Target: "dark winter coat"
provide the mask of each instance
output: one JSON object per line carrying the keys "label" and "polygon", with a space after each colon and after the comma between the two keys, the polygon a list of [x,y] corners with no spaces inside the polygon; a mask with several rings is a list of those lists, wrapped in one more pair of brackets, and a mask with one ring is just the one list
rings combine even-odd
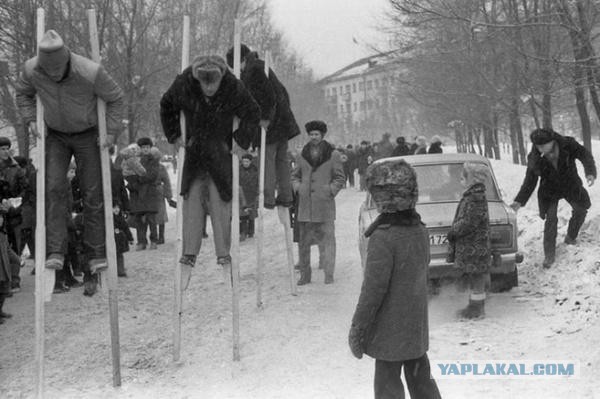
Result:
{"label": "dark winter coat", "polygon": [[125,182],[123,176],[122,171],[116,167],[114,162],[111,162],[111,185],[113,201],[117,203],[123,212],[128,212],[130,207],[129,202],[129,196],[125,187]]}
{"label": "dark winter coat", "polygon": [[394,149],[392,153],[392,156],[404,156],[409,155],[411,154],[410,149],[406,143],[401,143],[403,144],[398,144]]}
{"label": "dark winter coat", "polygon": [[241,190],[243,191],[247,207],[251,208],[255,210],[258,206],[259,186],[259,175],[257,167],[253,164],[249,164],[251,165],[247,168],[240,165],[239,181]]}
{"label": "dark winter coat", "polygon": [[156,224],[165,224],[168,220],[168,216],[165,201],[165,199],[169,200],[172,199],[172,191],[171,182],[166,168],[163,164],[159,163],[159,179],[158,177],[159,184],[157,188],[159,192],[158,211],[156,218]]}
{"label": "dark winter coat", "polygon": [[[241,74],[241,79],[254,98],[257,102],[261,110],[261,120],[269,120],[270,123],[267,129],[266,143],[271,144],[282,140],[286,141],[300,134],[300,130],[291,109],[289,95],[286,89],[271,69],[269,71],[269,77],[264,74],[265,62],[259,59],[256,52],[251,52],[246,57],[246,64],[244,69]],[[254,146],[259,146],[260,142],[253,142]]]}
{"label": "dark winter coat", "polygon": [[378,159],[381,158],[389,157],[392,155],[394,148],[393,144],[388,140],[390,139],[382,139],[378,144]]}
{"label": "dark winter coat", "polygon": [[[228,71],[223,76],[219,88],[212,98],[204,97],[199,81],[192,76],[191,67],[187,67],[176,79],[160,101],[161,121],[165,135],[170,143],[174,143],[181,135],[180,124],[180,111],[183,111],[186,118],[186,155],[183,167],[181,194],[186,195],[193,180],[207,172],[216,185],[222,200],[230,201],[232,197],[232,162],[231,149],[233,136],[240,147],[247,149],[253,141],[256,142],[259,132],[260,108],[242,82]],[[232,133],[233,119],[237,116],[240,121],[238,129]]]}
{"label": "dark winter coat", "polygon": [[464,193],[458,205],[451,229],[448,233],[448,238],[450,246],[454,248],[454,261],[455,267],[461,269],[463,273],[486,273],[489,269],[491,258],[491,252],[489,234],[489,218],[488,205],[485,190],[485,185],[482,183],[476,183],[469,187]]}
{"label": "dark winter coat", "polygon": [[146,174],[142,176],[135,175],[127,176],[126,180],[128,184],[127,187],[130,193],[130,211],[132,214],[141,213],[153,213],[158,212],[158,202],[163,199],[158,187],[160,183],[159,178],[159,161],[151,154],[141,155],[141,165],[146,169]]}
{"label": "dark winter coat", "polygon": [[436,142],[431,144],[427,152],[428,153],[430,154],[443,153],[442,147],[442,143],[438,142]]}
{"label": "dark winter coat", "polygon": [[428,233],[418,214],[413,209],[392,214],[381,214],[367,231],[369,236],[366,265],[360,296],[351,324],[361,332],[364,353],[376,359],[388,361],[399,361],[420,358],[428,349],[428,313],[427,300],[428,268],[430,257]]}
{"label": "dark winter coat", "polygon": [[133,242],[133,236],[130,230],[127,222],[121,213],[117,215],[113,215],[114,228],[115,234],[116,252],[119,254],[129,251],[129,242]]}
{"label": "dark winter coat", "polygon": [[336,213],[335,202],[335,197],[345,184],[345,177],[340,154],[327,142],[323,140],[319,144],[320,151],[318,159],[313,159],[310,155],[310,143],[304,147],[295,169],[292,174],[291,179],[294,191],[298,192],[298,215],[297,220],[301,222],[323,222],[335,220]]}
{"label": "dark winter coat", "polygon": [[369,165],[368,161],[368,157],[373,154],[370,147],[363,148],[361,147],[357,149],[357,163],[358,173],[362,175],[362,174],[366,173],[366,171]]}
{"label": "dark winter coat", "polygon": [[587,209],[591,206],[590,198],[577,172],[575,160],[578,159],[583,164],[585,175],[591,175],[596,177],[596,168],[593,156],[586,148],[578,143],[575,139],[555,134],[555,140],[560,150],[556,169],[551,162],[542,156],[534,145],[528,156],[527,171],[521,189],[514,200],[523,206],[527,203],[537,184],[539,177],[540,183],[538,190],[538,201],[540,217],[544,220],[549,205],[553,200],[564,199]]}

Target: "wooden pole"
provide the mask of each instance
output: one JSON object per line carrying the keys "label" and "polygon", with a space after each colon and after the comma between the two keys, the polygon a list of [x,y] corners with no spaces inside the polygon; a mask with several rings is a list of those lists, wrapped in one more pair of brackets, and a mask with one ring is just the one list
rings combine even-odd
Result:
{"label": "wooden pole", "polygon": [[[178,156],[177,161],[180,166],[177,176],[177,194],[178,198],[177,205],[176,228],[176,253],[174,275],[174,313],[173,324],[174,328],[173,335],[173,361],[179,361],[181,349],[182,296],[181,276],[182,272],[179,260],[183,254],[183,198],[181,194],[183,167],[185,159],[186,127],[186,122],[184,113],[182,110],[180,114],[181,145],[178,151]],[[189,64],[189,33],[190,21],[189,16],[185,15],[183,21],[183,35],[181,65],[182,72]]]}
{"label": "wooden pole", "polygon": [[[107,276],[110,329],[112,356],[113,387],[121,386],[120,359],[119,330],[118,311],[118,286],[116,254],[116,246],[114,236],[114,227],[112,207],[111,168],[109,155],[107,146],[106,105],[102,100],[98,98],[97,103],[98,125],[100,144],[99,148],[101,161],[103,195],[105,227],[106,257],[108,265]],[[92,58],[96,63],[101,63],[98,34],[96,22],[96,14],[94,9],[87,10]]]}
{"label": "wooden pole", "polygon": [[[256,272],[257,288],[257,298],[256,303],[258,308],[262,306],[262,273],[263,259],[264,237],[264,195],[265,173],[266,132],[266,128],[262,127],[261,132],[259,163],[259,190],[258,207],[257,230],[257,268]],[[264,71],[267,78],[269,77],[270,61],[269,53],[267,50],[265,57],[265,66]]]}
{"label": "wooden pole", "polygon": [[[45,266],[46,244],[45,227],[45,133],[44,110],[39,95],[36,98],[36,122],[38,135],[37,142],[36,207],[35,252],[35,268],[36,272],[35,279],[35,330],[36,396],[40,399],[44,397],[44,368],[45,324],[45,310],[44,305],[45,295],[44,278],[46,273]],[[45,28],[45,13],[43,8],[37,8],[37,32],[38,54],[39,52],[39,43],[43,36]],[[54,274],[54,269],[48,271]]]}
{"label": "wooden pole", "polygon": [[[233,329],[232,333],[233,343],[233,361],[240,361],[239,340],[239,316],[240,312],[239,305],[239,224],[240,217],[239,210],[239,160],[237,154],[232,153],[232,202],[231,235],[231,275],[232,297],[232,321]],[[241,31],[239,18],[234,20],[234,74],[239,79],[241,74],[240,67]],[[236,131],[239,125],[239,120],[234,117],[233,127],[233,131]],[[235,140],[232,137],[232,147],[236,146]]]}

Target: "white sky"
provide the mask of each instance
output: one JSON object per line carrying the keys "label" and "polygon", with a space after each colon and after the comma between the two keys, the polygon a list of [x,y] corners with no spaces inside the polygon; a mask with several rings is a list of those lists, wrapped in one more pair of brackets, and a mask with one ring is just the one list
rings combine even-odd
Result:
{"label": "white sky", "polygon": [[[368,44],[374,44],[379,48],[388,49],[385,36],[376,29],[382,20],[381,16],[387,4],[387,0],[269,0],[274,23],[284,34],[286,40],[315,72],[318,77],[323,77],[339,69],[356,60],[372,53],[368,48]],[[352,42],[355,37],[359,44]]]}

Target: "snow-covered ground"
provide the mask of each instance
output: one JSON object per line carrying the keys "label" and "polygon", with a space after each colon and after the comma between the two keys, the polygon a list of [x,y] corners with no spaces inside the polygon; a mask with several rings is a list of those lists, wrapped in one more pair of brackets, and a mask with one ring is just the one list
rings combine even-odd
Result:
{"label": "snow-covered ground", "polygon": [[[155,251],[131,252],[125,255],[129,278],[120,279],[119,308],[123,386],[112,388],[107,296],[83,297],[81,288],[54,297],[46,307],[46,392],[52,398],[372,398],[373,359],[354,360],[347,347],[347,333],[362,281],[357,241],[358,208],[365,194],[347,188],[337,197],[338,215],[336,224],[337,250],[335,284],[324,286],[322,272],[313,273],[313,284],[298,287],[298,296],[291,296],[281,227],[274,212],[268,212],[266,219],[263,308],[256,308],[255,240],[245,240],[241,245],[241,362],[232,361],[231,334],[231,295],[214,258],[212,237],[206,240],[184,301],[182,361],[172,362],[172,275],[174,256],[174,213],[167,227],[167,243]],[[526,258],[520,268],[520,286],[507,293],[489,295],[484,321],[459,322],[454,311],[466,304],[467,296],[448,287],[430,301],[430,358],[433,365],[437,359],[524,360],[577,360],[581,365],[581,378],[569,380],[502,380],[437,381],[443,398],[600,398],[600,323],[600,259],[598,234],[600,229],[600,182],[589,189],[593,202],[577,246],[558,245],[556,266],[548,270],[541,269],[543,223],[538,217],[535,195],[519,213],[519,245]],[[18,398],[34,396],[34,313],[33,280],[29,266],[22,270],[23,290],[7,301],[4,309],[15,316],[0,327],[0,398]],[[510,202],[521,184],[525,168],[502,161],[493,161],[494,169],[506,201]],[[561,243],[570,213],[567,205],[561,202],[558,239]],[[595,149],[600,150],[600,142],[594,142]],[[594,157],[600,161],[600,151]]]}

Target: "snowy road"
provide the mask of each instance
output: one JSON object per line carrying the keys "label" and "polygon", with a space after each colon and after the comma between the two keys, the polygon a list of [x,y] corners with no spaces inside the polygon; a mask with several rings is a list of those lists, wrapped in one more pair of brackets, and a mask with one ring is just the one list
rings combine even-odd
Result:
{"label": "snowy road", "polygon": [[[241,362],[231,361],[231,297],[214,259],[211,239],[206,240],[184,301],[182,360],[176,365],[171,360],[172,265],[174,249],[174,214],[167,228],[167,243],[155,251],[130,252],[125,256],[129,278],[120,280],[119,301],[123,387],[112,389],[107,304],[106,296],[83,297],[81,288],[54,297],[47,307],[47,393],[53,398],[372,398],[373,360],[354,360],[347,347],[347,331],[360,288],[361,273],[357,241],[358,208],[365,194],[347,188],[338,195],[336,283],[324,286],[322,272],[313,272],[313,283],[299,288],[297,297],[291,296],[281,227],[274,212],[267,213],[263,300],[263,308],[257,309],[254,277],[255,241],[250,239],[241,244]],[[577,248],[559,247],[557,267],[548,271],[541,270],[541,224],[535,215],[535,200],[519,213],[521,235],[518,242],[527,254],[521,269],[521,286],[508,293],[492,294],[486,306],[487,318],[477,322],[458,322],[453,312],[466,303],[466,294],[447,289],[430,302],[430,358],[433,365],[436,359],[579,360],[582,377],[576,380],[508,380],[437,381],[443,398],[587,398],[600,397],[600,357],[598,232],[600,212],[592,207]],[[15,316],[0,328],[0,398],[32,397],[34,326],[33,277],[23,268],[23,291],[7,301],[5,308]],[[515,182],[522,179],[523,168],[506,164],[494,169],[507,198],[512,198]],[[593,187],[592,199],[600,199],[599,187]],[[561,210],[561,218],[568,216],[567,208]]]}

